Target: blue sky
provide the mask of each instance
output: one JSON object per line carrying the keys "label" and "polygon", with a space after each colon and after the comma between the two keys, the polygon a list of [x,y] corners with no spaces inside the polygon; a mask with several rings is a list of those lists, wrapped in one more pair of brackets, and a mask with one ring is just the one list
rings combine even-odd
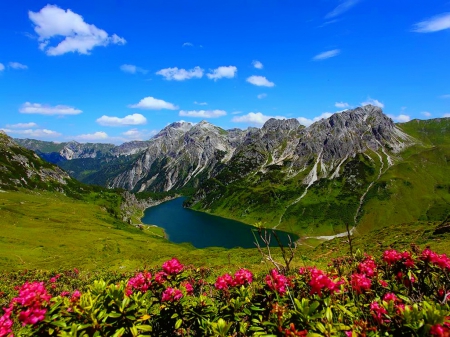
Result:
{"label": "blue sky", "polygon": [[297,118],[304,125],[341,110],[371,103],[379,106],[398,123],[409,120],[450,116],[450,2],[438,0],[429,1],[371,0],[227,0],[151,0],[147,1],[125,0],[64,0],[53,2],[34,0],[22,0],[3,5],[0,14],[0,128],[13,137],[60,141],[101,142],[120,143],[136,139],[145,140],[171,122],[182,120],[197,123],[203,119],[226,129],[237,127],[260,126],[269,118]]}

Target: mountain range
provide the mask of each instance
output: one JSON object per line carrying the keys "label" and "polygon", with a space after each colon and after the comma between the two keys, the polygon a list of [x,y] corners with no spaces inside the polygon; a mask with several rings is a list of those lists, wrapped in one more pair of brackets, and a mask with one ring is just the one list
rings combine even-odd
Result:
{"label": "mountain range", "polygon": [[185,206],[254,224],[260,222],[269,227],[275,227],[304,235],[332,235],[343,232],[347,226],[357,226],[357,230],[364,232],[388,224],[403,223],[409,221],[440,221],[450,213],[450,118],[445,118],[396,124],[376,106],[366,106],[344,111],[305,127],[295,119],[270,119],[260,128],[224,130],[205,121],[195,124],[180,122],[170,124],[148,141],[127,143],[117,146],[106,144],[55,143],[30,140],[15,140],[18,144],[33,150],[42,158],[57,164],[72,176],[86,183],[103,185],[109,188],[121,188],[134,192],[157,192],[176,191],[190,195]]}

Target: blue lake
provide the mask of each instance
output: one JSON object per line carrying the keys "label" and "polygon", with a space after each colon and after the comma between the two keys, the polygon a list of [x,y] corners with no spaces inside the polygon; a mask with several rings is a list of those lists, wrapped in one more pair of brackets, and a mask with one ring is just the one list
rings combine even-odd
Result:
{"label": "blue lake", "polygon": [[[141,221],[145,224],[152,224],[164,228],[169,240],[175,243],[182,243],[187,242],[198,248],[213,247],[217,247],[232,248],[236,247],[249,248],[255,248],[254,242],[255,240],[252,230],[254,231],[255,227],[236,221],[185,208],[183,208],[184,197],[180,197],[153,207],[147,209]],[[288,242],[288,234],[289,234],[294,242],[298,236],[280,231],[276,232],[285,246]],[[275,238],[271,238],[271,246],[277,246]],[[254,233],[258,238],[258,232]]]}

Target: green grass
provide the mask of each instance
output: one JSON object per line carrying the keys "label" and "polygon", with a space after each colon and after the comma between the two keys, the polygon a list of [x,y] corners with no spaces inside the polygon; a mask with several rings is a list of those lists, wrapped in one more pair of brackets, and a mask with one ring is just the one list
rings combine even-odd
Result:
{"label": "green grass", "polygon": [[261,261],[261,257],[256,249],[229,249],[219,248],[197,249],[188,244],[173,244],[162,237],[164,232],[161,228],[146,226],[144,230],[126,224],[117,219],[102,206],[90,201],[77,200],[52,192],[20,190],[21,191],[0,191],[0,270],[6,270],[77,268],[84,270],[108,269],[113,270],[133,270],[148,265],[158,265],[170,258],[177,257],[185,263],[218,268],[252,267],[267,268]]}

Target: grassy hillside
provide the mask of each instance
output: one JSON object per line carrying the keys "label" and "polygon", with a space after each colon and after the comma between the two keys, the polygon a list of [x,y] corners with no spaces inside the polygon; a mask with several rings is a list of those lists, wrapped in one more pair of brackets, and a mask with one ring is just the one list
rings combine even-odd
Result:
{"label": "grassy hillside", "polygon": [[148,265],[155,265],[175,256],[190,264],[209,266],[225,266],[229,264],[247,266],[260,264],[261,258],[255,249],[238,249],[228,250],[220,248],[196,249],[189,245],[172,244],[162,237],[163,233],[160,228],[148,227],[142,230],[118,220],[101,205],[102,199],[93,197],[90,201],[78,200],[59,194],[42,191],[28,191],[23,189],[19,191],[0,191],[0,270],[35,269],[77,268],[91,270],[102,268],[118,270],[131,270]]}

